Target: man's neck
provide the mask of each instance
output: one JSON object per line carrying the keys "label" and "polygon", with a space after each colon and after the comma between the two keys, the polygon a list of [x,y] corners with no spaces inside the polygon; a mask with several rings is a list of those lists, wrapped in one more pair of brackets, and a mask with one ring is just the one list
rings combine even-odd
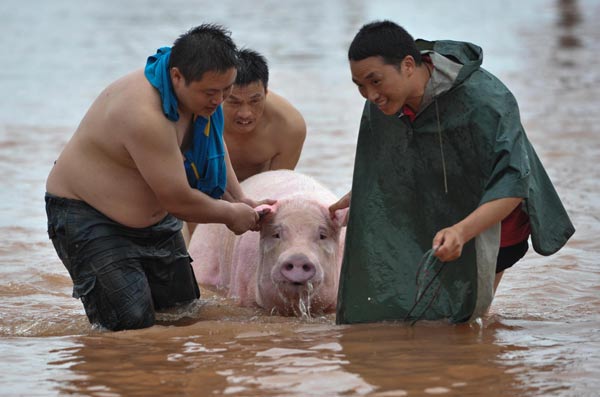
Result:
{"label": "man's neck", "polygon": [[414,112],[418,112],[420,108],[423,98],[425,92],[425,88],[431,77],[432,70],[432,66],[424,61],[417,69],[417,73],[416,77],[415,86],[417,88],[417,92],[415,96],[407,100],[406,105],[410,107]]}

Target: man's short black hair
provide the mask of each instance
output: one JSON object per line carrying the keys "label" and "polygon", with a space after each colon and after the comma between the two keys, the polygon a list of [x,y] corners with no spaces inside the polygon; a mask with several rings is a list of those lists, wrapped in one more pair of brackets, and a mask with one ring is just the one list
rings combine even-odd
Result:
{"label": "man's short black hair", "polygon": [[238,71],[235,84],[241,86],[245,86],[255,82],[261,81],[265,89],[267,88],[269,77],[268,65],[265,57],[255,51],[245,48],[238,51],[238,58],[239,62]]}
{"label": "man's short black hair", "polygon": [[364,25],[355,36],[350,46],[348,53],[348,59],[351,61],[359,61],[370,57],[381,56],[386,64],[397,65],[409,54],[414,58],[417,65],[421,65],[421,56],[413,38],[405,29],[395,23],[388,20],[376,21]]}
{"label": "man's short black hair", "polygon": [[174,43],[171,50],[169,68],[173,67],[177,67],[182,74],[188,84],[193,81],[198,81],[202,79],[204,73],[210,71],[223,73],[232,68],[237,68],[238,64],[237,55],[237,48],[230,35],[231,33],[222,26],[214,24],[202,24],[181,35]]}

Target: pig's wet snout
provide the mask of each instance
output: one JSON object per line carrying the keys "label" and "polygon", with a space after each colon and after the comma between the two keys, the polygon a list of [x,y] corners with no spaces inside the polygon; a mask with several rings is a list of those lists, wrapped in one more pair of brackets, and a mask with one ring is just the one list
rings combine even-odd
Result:
{"label": "pig's wet snout", "polygon": [[293,255],[285,260],[281,265],[280,272],[284,279],[295,285],[304,285],[314,277],[316,273],[316,266],[304,255]]}

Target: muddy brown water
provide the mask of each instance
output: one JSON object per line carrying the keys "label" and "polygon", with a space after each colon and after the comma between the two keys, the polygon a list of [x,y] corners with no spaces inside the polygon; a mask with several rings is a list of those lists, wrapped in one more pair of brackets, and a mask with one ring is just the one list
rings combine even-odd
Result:
{"label": "muddy brown water", "polygon": [[[0,42],[3,48],[0,88],[0,300],[0,396],[408,396],[431,395],[460,396],[595,396],[600,388],[600,271],[598,266],[600,225],[600,111],[600,3],[596,0],[452,2],[337,0],[329,1],[169,1],[92,2],[32,0],[0,3]],[[112,333],[95,330],[88,323],[80,302],[71,298],[71,282],[46,236],[43,202],[44,182],[52,163],[74,130],[87,107],[105,85],[132,69],[143,66],[146,57],[190,27],[209,20],[227,25],[238,43],[265,53],[271,63],[271,89],[287,97],[305,114],[309,135],[297,170],[314,176],[340,196],[350,188],[358,124],[363,102],[351,82],[345,55],[349,41],[362,23],[388,17],[406,26],[417,38],[469,40],[484,47],[484,67],[501,77],[518,98],[525,127],[578,230],[561,252],[548,258],[531,252],[514,268],[506,272],[488,316],[472,324],[419,323],[414,327],[393,323],[337,326],[333,315],[306,319],[277,317],[253,308],[241,308],[207,290],[195,306],[161,316],[161,322],[150,329]]]}

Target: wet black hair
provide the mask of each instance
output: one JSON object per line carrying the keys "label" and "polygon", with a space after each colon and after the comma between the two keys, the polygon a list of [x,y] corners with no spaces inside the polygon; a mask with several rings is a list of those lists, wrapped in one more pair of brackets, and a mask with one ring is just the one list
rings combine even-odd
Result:
{"label": "wet black hair", "polygon": [[414,58],[417,65],[421,65],[421,55],[412,36],[403,28],[392,21],[386,20],[382,21],[376,21],[363,25],[352,41],[348,51],[348,59],[351,61],[358,61],[375,56],[383,57],[384,63],[398,66],[403,59],[408,55]]}
{"label": "wet black hair", "polygon": [[255,51],[245,48],[238,51],[238,58],[239,62],[238,71],[235,84],[241,86],[245,86],[255,82],[261,81],[265,89],[267,88],[269,77],[268,65],[265,57]]}
{"label": "wet black hair", "polygon": [[191,29],[177,38],[172,46],[169,65],[169,68],[177,67],[185,79],[186,84],[201,80],[205,72],[212,71],[223,73],[232,68],[237,68],[238,64],[237,53],[237,48],[231,37],[231,33],[222,26],[215,24],[203,24]]}

